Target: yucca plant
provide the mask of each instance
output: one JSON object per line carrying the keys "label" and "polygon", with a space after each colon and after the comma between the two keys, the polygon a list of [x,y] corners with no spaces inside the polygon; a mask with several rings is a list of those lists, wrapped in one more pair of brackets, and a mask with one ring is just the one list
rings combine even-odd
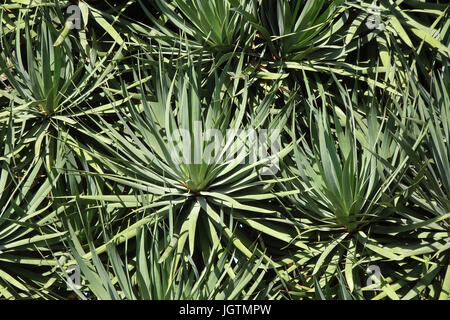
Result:
{"label": "yucca plant", "polygon": [[[409,102],[402,100],[406,97],[382,96],[380,102],[372,97],[357,96],[356,89],[352,95],[335,79],[339,94],[325,94],[327,88],[319,84],[316,91],[307,85],[307,97],[300,100],[307,108],[292,120],[291,136],[296,142],[292,162],[285,160],[286,169],[283,174],[296,176],[291,185],[301,192],[287,197],[296,208],[291,214],[298,217],[299,236],[310,249],[306,252],[297,252],[285,257],[285,261],[292,264],[287,270],[291,280],[279,283],[276,288],[286,287],[285,297],[324,297],[322,290],[326,289],[328,297],[339,298],[366,299],[374,290],[365,284],[369,276],[366,272],[367,267],[374,265],[384,270],[393,266],[381,260],[386,259],[400,261],[411,254],[407,239],[398,238],[395,245],[404,249],[396,251],[379,238],[394,231],[376,227],[397,221],[396,226],[403,224],[394,217],[404,208],[405,200],[402,196],[403,188],[400,182],[408,167],[410,160],[395,137],[409,134],[401,129],[399,118],[392,107],[403,101],[402,107],[406,107]],[[421,140],[420,136],[411,149],[418,150]],[[393,279],[382,279],[380,290],[384,293],[384,283]],[[422,222],[424,226],[433,225],[434,220]],[[279,186],[285,190],[286,182]]]}
{"label": "yucca plant", "polygon": [[[61,168],[75,170],[79,168],[76,159],[77,153],[67,147],[66,140],[77,140],[80,133],[75,125],[78,118],[84,116],[85,111],[90,111],[89,102],[97,103],[102,100],[101,94],[94,100],[88,98],[97,87],[102,84],[113,69],[111,63],[107,69],[103,64],[104,60],[97,60],[96,50],[92,50],[90,63],[86,63],[84,55],[77,41],[69,38],[64,39],[59,46],[54,41],[59,36],[53,21],[59,21],[58,10],[51,6],[32,6],[25,8],[18,8],[12,16],[19,27],[11,31],[1,25],[0,32],[1,41],[0,68],[5,75],[4,84],[10,86],[10,90],[1,90],[7,104],[0,107],[0,122],[7,132],[2,160],[3,173],[2,178],[2,212],[0,216],[4,274],[17,292],[3,286],[4,296],[19,298],[55,295],[50,288],[59,279],[53,276],[51,268],[55,266],[55,256],[61,255],[62,242],[65,232],[60,230],[61,225],[56,217],[61,203],[53,196],[75,191],[80,182],[61,175]],[[19,263],[28,266],[23,269],[24,276],[10,275],[6,270],[14,270]],[[35,268],[35,272],[28,269]]]}
{"label": "yucca plant", "polygon": [[89,103],[99,103],[101,98],[94,101],[87,98],[110,77],[114,64],[103,65],[106,59],[98,60],[97,51],[93,49],[89,58],[85,56],[78,42],[67,38],[59,45],[55,45],[55,41],[58,36],[52,21],[58,18],[57,12],[49,7],[43,6],[35,9],[20,10],[17,15],[17,21],[23,24],[23,28],[17,28],[14,34],[0,34],[2,41],[2,52],[0,56],[0,65],[7,78],[7,83],[13,88],[10,92],[2,91],[3,95],[11,101],[12,111],[3,109],[0,115],[0,121],[9,121],[10,116],[14,116],[14,125],[22,127],[20,136],[15,144],[17,148],[31,148],[35,154],[34,163],[41,154],[48,154],[47,169],[53,166],[52,162],[55,157],[57,139],[73,139],[68,129],[77,130],[76,120],[90,109]]}
{"label": "yucca plant", "polygon": [[[245,24],[242,18],[234,9],[249,11],[253,10],[255,4],[247,0],[235,0],[217,1],[195,0],[181,1],[175,0],[168,3],[157,0],[156,5],[170,22],[177,27],[180,31],[196,40],[198,44],[205,44],[211,51],[224,53],[228,52],[232,52],[239,43],[241,47],[248,46],[252,38],[249,32],[249,26]],[[166,33],[171,29],[165,25],[160,27]],[[174,38],[180,37],[175,33],[171,33]],[[141,6],[145,7],[142,1],[139,2]],[[151,14],[148,10],[146,14]]]}
{"label": "yucca plant", "polygon": [[[99,89],[112,77],[116,67],[116,61],[106,59],[122,57],[120,48],[113,56],[114,44],[105,53],[98,50],[100,45],[94,41],[89,56],[86,56],[79,39],[72,37],[61,39],[54,25],[65,20],[59,7],[42,5],[40,6],[17,9],[15,19],[19,27],[12,32],[0,32],[2,51],[0,55],[0,66],[7,79],[5,83],[11,86],[11,91],[1,91],[9,101],[9,108],[2,108],[0,112],[0,121],[6,123],[11,121],[16,133],[11,154],[24,160],[22,166],[39,166],[44,172],[44,177],[51,180],[51,186],[61,176],[57,169],[65,168],[76,169],[78,165],[76,161],[77,152],[68,148],[67,141],[76,141],[85,134],[76,123],[88,114],[94,112],[107,112],[112,106],[105,97],[108,93]],[[56,189],[61,191],[66,189],[67,184]],[[105,57],[98,58],[99,52]]]}
{"label": "yucca plant", "polygon": [[336,44],[339,39],[337,32],[342,28],[346,21],[345,17],[338,18],[344,12],[343,1],[339,0],[335,1],[291,1],[285,0],[269,1],[263,0],[256,5],[254,12],[246,12],[237,8],[236,10],[242,14],[266,43],[271,53],[275,57],[281,58],[291,61],[299,61],[304,59],[313,60],[312,56],[322,59],[330,55],[335,55],[341,51]]}
{"label": "yucca plant", "polygon": [[[305,102],[309,105],[306,117],[308,132],[302,130],[299,123],[293,122],[292,134],[294,139],[299,143],[293,148],[298,171],[298,186],[303,191],[292,197],[306,214],[328,226],[344,227],[347,231],[353,231],[363,225],[386,215],[389,203],[395,198],[394,189],[399,177],[406,169],[407,161],[399,156],[400,147],[391,136],[392,132],[396,132],[395,121],[389,119],[385,109],[381,108],[383,114],[379,114],[379,104],[372,98],[368,101],[369,105],[365,107],[366,116],[362,116],[357,108],[353,107],[354,101],[348,93],[339,85],[345,109],[340,109],[332,99],[327,98],[323,88],[319,88],[318,98],[311,94]],[[333,107],[331,111],[326,110],[330,103]]]}
{"label": "yucca plant", "polygon": [[[91,56],[84,56],[79,45],[76,41],[72,42],[68,38],[58,45],[56,42],[58,34],[53,21],[59,18],[56,11],[41,6],[34,14],[30,9],[18,11],[16,19],[23,24],[23,29],[17,28],[14,34],[1,32],[2,42],[2,53],[0,61],[0,65],[14,91],[14,96],[10,92],[7,97],[15,97],[15,101],[22,104],[27,104],[28,110],[35,110],[35,113],[44,116],[54,116],[66,113],[70,106],[76,105],[87,98],[94,88],[102,83],[102,78],[95,77],[99,70],[96,66],[97,53],[94,49]],[[87,75],[86,70],[92,73]],[[89,59],[91,63],[86,63]]]}
{"label": "yucca plant", "polygon": [[[449,9],[448,3],[403,0],[361,1],[286,0],[90,1],[2,1],[0,14],[0,299],[46,298],[59,299],[448,299],[450,286],[449,121],[448,69]],[[81,272],[82,286],[68,293],[67,272],[76,265]],[[70,9],[81,19],[79,27],[74,28]]]}
{"label": "yucca plant", "polygon": [[[131,206],[139,212],[155,212],[151,214],[169,221],[172,238],[165,257],[170,253],[179,254],[188,243],[191,256],[198,252],[200,242],[212,243],[219,237],[230,240],[237,249],[249,257],[253,255],[254,248],[259,246],[257,240],[260,232],[285,243],[291,241],[300,246],[292,237],[295,233],[284,225],[288,222],[277,210],[276,199],[290,192],[270,192],[276,180],[276,156],[281,158],[289,151],[290,145],[281,146],[274,152],[268,152],[270,145],[269,140],[274,140],[270,133],[259,142],[262,152],[255,158],[248,138],[236,129],[251,129],[246,119],[247,107],[247,83],[240,79],[241,66],[234,72],[237,78],[227,83],[227,73],[216,74],[212,81],[212,91],[203,90],[201,73],[190,64],[187,69],[165,70],[166,66],[161,66],[158,71],[159,77],[155,79],[156,102],[148,101],[142,85],[142,106],[137,106],[129,103],[125,114],[120,114],[120,126],[110,124],[103,120],[97,123],[105,128],[101,137],[94,136],[104,151],[86,149],[90,156],[94,158],[103,171],[100,177],[131,188],[128,193],[94,197],[125,207]],[[281,116],[260,118],[261,124],[272,119],[270,128],[275,134],[278,127],[282,128],[287,118]],[[213,129],[214,134],[204,139],[206,129]],[[272,222],[261,223],[263,217],[271,217]],[[81,199],[95,199],[90,196],[81,196]],[[260,103],[270,104],[270,98]],[[173,80],[168,76],[175,71]],[[256,252],[262,254],[261,247]],[[125,229],[121,234],[128,234]]]}
{"label": "yucca plant", "polygon": [[[349,94],[341,86],[340,99],[335,95],[325,95],[325,88],[319,87],[317,92],[310,89],[304,103],[308,106],[306,116],[293,124],[291,133],[298,143],[294,153],[297,164],[296,168],[285,162],[302,183],[302,192],[297,195],[287,197],[300,208],[299,217],[301,239],[311,249],[306,253],[296,252],[284,259],[292,265],[287,271],[292,280],[278,283],[275,288],[285,288],[284,297],[310,297],[336,299],[363,299],[370,298],[410,299],[429,295],[446,299],[448,292],[443,285],[450,281],[446,274],[449,245],[445,243],[449,235],[444,223],[449,213],[435,217],[420,212],[409,200],[409,195],[416,192],[417,181],[421,181],[426,165],[419,159],[427,132],[425,124],[415,112],[417,94],[411,84],[401,97],[382,95],[379,102],[372,97],[368,100]],[[380,269],[381,275],[378,291],[365,283],[371,275],[365,272],[370,265]],[[422,169],[416,180],[410,179],[406,174],[413,165]],[[413,259],[419,255],[423,261],[431,261],[433,266],[415,263]],[[302,132],[305,122],[309,132]],[[344,104],[345,108],[338,108],[339,103]],[[414,195],[411,199],[415,204],[417,199]],[[375,188],[372,194],[368,188]],[[425,155],[433,149],[427,149]]]}

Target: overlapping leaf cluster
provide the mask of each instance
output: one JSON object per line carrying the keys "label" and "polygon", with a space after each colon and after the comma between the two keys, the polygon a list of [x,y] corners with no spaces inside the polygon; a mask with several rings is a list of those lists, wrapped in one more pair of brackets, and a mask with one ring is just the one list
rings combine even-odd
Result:
{"label": "overlapping leaf cluster", "polygon": [[[450,18],[450,6],[443,1],[421,1],[265,0],[111,1],[6,0],[0,6],[0,298],[103,299],[450,299]],[[80,29],[75,28],[66,8],[76,4],[80,11]],[[80,269],[81,285],[68,284],[68,270]],[[265,141],[252,140],[245,132],[267,132]],[[268,152],[255,154],[255,143]],[[269,142],[279,136],[277,149]]]}

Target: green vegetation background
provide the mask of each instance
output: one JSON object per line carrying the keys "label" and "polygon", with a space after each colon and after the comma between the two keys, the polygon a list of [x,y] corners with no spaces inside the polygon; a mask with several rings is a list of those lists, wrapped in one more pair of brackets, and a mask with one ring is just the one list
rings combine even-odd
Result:
{"label": "green vegetation background", "polygon": [[[447,1],[391,0],[372,1],[316,0],[160,0],[98,1],[4,0],[0,6],[0,299],[433,299],[450,299],[450,68],[450,6]],[[280,130],[280,152],[250,162],[251,143],[236,136],[222,148],[237,158],[216,163],[185,164],[173,155],[178,143],[167,138],[175,130],[184,128],[193,139],[197,120],[204,130],[215,129],[224,134],[230,129]],[[68,292],[67,270],[80,270],[81,285]],[[194,152],[204,158],[207,143],[192,145],[190,150],[182,149],[183,154]],[[280,168],[273,176],[260,173],[278,158]],[[79,29],[72,18],[79,13]]]}

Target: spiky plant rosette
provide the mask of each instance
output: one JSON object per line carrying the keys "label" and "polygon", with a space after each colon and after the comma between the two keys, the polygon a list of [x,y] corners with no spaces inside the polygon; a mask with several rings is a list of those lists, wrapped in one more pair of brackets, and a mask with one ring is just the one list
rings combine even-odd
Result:
{"label": "spiky plant rosette", "polygon": [[[428,128],[423,121],[410,120],[405,116],[418,99],[410,96],[408,90],[401,96],[384,95],[378,99],[351,96],[341,87],[341,99],[329,98],[320,86],[317,92],[310,90],[304,102],[308,107],[306,115],[293,122],[291,134],[297,143],[294,149],[292,162],[285,158],[286,171],[298,178],[292,181],[292,187],[301,189],[300,193],[284,198],[297,208],[291,215],[296,215],[300,239],[309,246],[309,251],[292,253],[284,259],[290,267],[286,270],[292,280],[279,282],[276,287],[284,290],[283,297],[314,297],[318,299],[366,299],[370,297],[380,299],[387,296],[393,299],[418,297],[429,290],[437,296],[446,297],[446,291],[437,289],[449,281],[445,274],[449,247],[445,239],[449,237],[444,225],[449,213],[437,216],[420,214],[414,204],[418,201],[417,188],[425,173],[418,174],[415,181],[405,174],[415,167],[426,170],[427,165],[419,161]],[[418,257],[434,263],[426,268],[420,268],[412,261]],[[377,285],[369,275],[375,270],[382,273]],[[302,132],[305,122],[309,132]],[[340,102],[344,104],[344,108],[339,108]],[[412,140],[411,133],[417,134]]]}
{"label": "spiky plant rosette", "polygon": [[449,181],[449,5],[441,1],[243,0],[101,1],[7,0],[0,7],[0,299],[376,299],[448,299],[450,286]]}
{"label": "spiky plant rosette", "polygon": [[[23,23],[22,28],[17,28],[14,33],[1,33],[2,52],[0,56],[0,65],[13,91],[2,93],[10,100],[10,106],[1,110],[0,115],[0,121],[8,121],[11,115],[14,120],[14,125],[20,133],[17,137],[16,146],[12,154],[19,153],[21,148],[30,153],[24,157],[29,160],[30,165],[35,165],[39,158],[43,158],[47,171],[51,171],[56,167],[62,168],[63,163],[55,164],[59,154],[60,161],[65,162],[60,152],[70,152],[66,147],[64,141],[69,140],[77,140],[77,135],[82,134],[76,125],[79,118],[92,111],[92,104],[97,106],[102,104],[101,92],[98,99],[89,98],[94,91],[108,80],[114,68],[114,64],[109,62],[105,64],[106,57],[99,59],[97,55],[97,50],[93,48],[89,57],[84,54],[78,42],[66,37],[57,45],[56,40],[58,33],[54,25],[55,21],[64,21],[59,12],[51,7],[44,6],[35,9],[31,8],[20,10],[17,15],[17,19]],[[99,108],[104,111],[109,105]]]}
{"label": "spiky plant rosette", "polygon": [[[64,171],[76,170],[80,168],[77,155],[66,141],[77,141],[83,134],[77,125],[77,120],[85,116],[85,112],[92,112],[90,104],[98,103],[101,110],[106,110],[108,105],[102,107],[102,93],[92,100],[91,94],[110,77],[115,65],[109,62],[104,65],[107,56],[99,59],[94,48],[88,60],[77,40],[69,37],[59,41],[56,26],[64,20],[59,8],[48,6],[36,7],[14,8],[8,16],[15,18],[18,28],[11,30],[1,25],[1,40],[0,67],[5,76],[2,80],[10,89],[1,91],[8,102],[0,107],[0,121],[2,128],[2,189],[0,223],[2,227],[1,236],[2,260],[5,265],[4,278],[8,286],[3,286],[3,294],[8,297],[45,296],[49,297],[58,292],[49,289],[55,283],[63,280],[53,274],[57,259],[66,252],[62,240],[65,234],[57,215],[62,212],[61,203],[55,196],[77,193],[80,181],[64,175]],[[11,273],[7,271],[16,269],[24,271]]]}
{"label": "spiky plant rosette", "polygon": [[[202,78],[201,71],[190,63],[184,68],[169,69],[167,65],[160,65],[156,71],[151,90],[155,93],[155,101],[148,100],[145,88],[141,85],[142,105],[135,105],[130,102],[122,112],[118,112],[120,122],[113,125],[99,118],[98,125],[103,127],[102,135],[93,137],[102,148],[84,150],[102,168],[103,174],[93,175],[126,187],[120,194],[117,189],[111,189],[112,194],[95,196],[81,195],[82,200],[102,200],[123,208],[132,208],[134,214],[144,214],[144,218],[118,233],[114,238],[120,241],[135,236],[136,226],[153,221],[165,220],[173,237],[163,257],[174,254],[178,257],[187,246],[191,255],[199,259],[199,248],[209,247],[219,239],[230,241],[244,256],[262,255],[263,250],[269,250],[259,238],[261,233],[284,243],[293,242],[300,246],[293,237],[296,233],[287,228],[288,220],[277,209],[277,198],[284,196],[290,192],[270,192],[279,175],[277,163],[292,147],[289,143],[284,144],[276,139],[286,120],[286,116],[260,117],[259,121],[248,118],[247,83],[241,71],[242,59],[233,79],[229,80],[227,69],[209,79]],[[256,127],[267,122],[272,122],[267,129]],[[270,105],[270,94],[261,104]],[[270,217],[270,222],[265,223],[262,217]],[[270,252],[267,257],[270,261]]]}

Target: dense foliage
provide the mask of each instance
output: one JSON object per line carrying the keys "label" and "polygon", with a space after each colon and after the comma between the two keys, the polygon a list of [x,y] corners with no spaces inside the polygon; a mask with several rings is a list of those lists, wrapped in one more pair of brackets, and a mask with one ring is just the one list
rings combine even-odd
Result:
{"label": "dense foliage", "polygon": [[[402,0],[190,0],[68,1],[46,0],[2,0],[0,12],[0,299],[351,299],[450,299],[450,6],[446,1]],[[70,270],[80,270],[80,287],[70,282]]]}

